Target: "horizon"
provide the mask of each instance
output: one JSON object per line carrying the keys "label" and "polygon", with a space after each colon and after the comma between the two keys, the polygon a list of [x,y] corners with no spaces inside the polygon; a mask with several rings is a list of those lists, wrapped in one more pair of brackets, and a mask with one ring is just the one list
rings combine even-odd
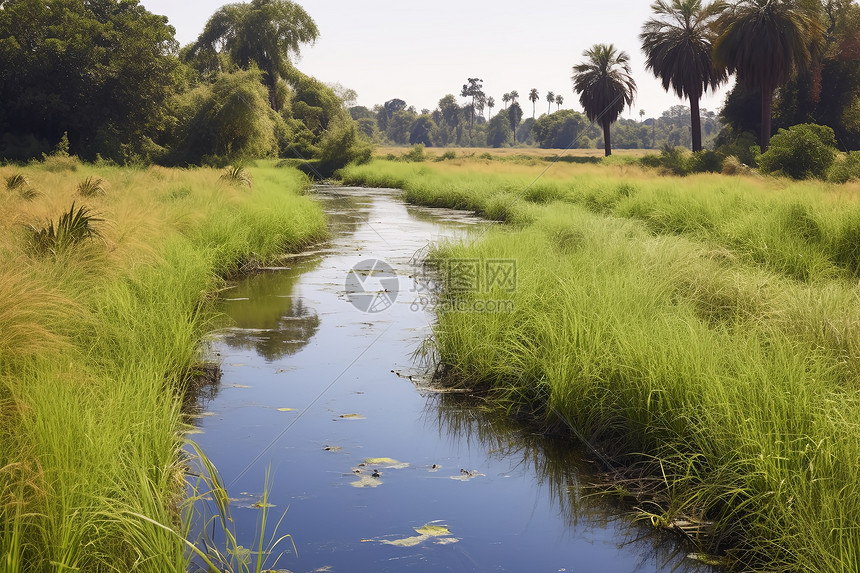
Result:
{"label": "horizon", "polygon": [[[665,91],[660,83],[645,67],[638,36],[644,21],[651,16],[650,3],[631,0],[584,1],[574,6],[559,0],[547,0],[534,11],[524,10],[521,2],[505,2],[485,6],[463,5],[450,0],[441,0],[432,6],[409,6],[385,0],[368,0],[360,5],[342,0],[311,0],[298,2],[318,24],[320,34],[316,44],[303,46],[300,57],[292,57],[297,67],[327,84],[339,84],[358,93],[357,104],[371,108],[397,97],[419,110],[426,108],[432,111],[446,94],[453,94],[461,105],[467,100],[458,94],[469,76],[484,79],[484,92],[496,100],[495,112],[503,108],[502,94],[517,89],[524,117],[531,117],[532,106],[527,97],[531,88],[537,88],[541,97],[535,105],[536,118],[547,111],[546,93],[550,90],[565,97],[562,109],[582,110],[570,80],[571,68],[582,60],[582,51],[597,43],[611,43],[628,53],[638,92],[633,108],[626,108],[620,117],[639,121],[639,110],[644,109],[646,118],[656,118],[675,104],[689,106],[689,102]],[[165,15],[176,31],[176,40],[183,46],[195,40],[212,14],[227,2],[220,0],[202,0],[190,5],[166,0],[141,0],[141,4],[153,13]],[[733,78],[714,93],[707,93],[700,101],[700,109],[718,112],[733,82]],[[595,14],[620,13],[621,17],[593,20],[575,16],[592,8]],[[565,23],[575,21],[574,28],[563,35]],[[505,41],[504,34],[515,35],[516,42]],[[559,16],[546,18],[548,12]]]}

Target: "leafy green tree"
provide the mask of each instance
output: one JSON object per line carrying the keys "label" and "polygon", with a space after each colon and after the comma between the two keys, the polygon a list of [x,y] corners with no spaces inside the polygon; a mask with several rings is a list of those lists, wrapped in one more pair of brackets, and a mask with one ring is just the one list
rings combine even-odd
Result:
{"label": "leafy green tree", "polygon": [[509,146],[513,144],[514,140],[514,133],[511,127],[510,121],[507,114],[500,113],[490,119],[487,128],[487,145],[496,148]]}
{"label": "leafy green tree", "polygon": [[579,147],[584,140],[584,136],[588,127],[588,122],[582,114],[572,110],[565,110],[544,115],[536,120],[532,128],[532,135],[536,143],[542,148],[550,148],[565,149],[573,147]]}
{"label": "leafy green tree", "polygon": [[528,98],[533,104],[533,118],[534,120],[536,114],[535,105],[536,102],[539,98],[539,94],[537,89],[533,87],[530,91]]}
{"label": "leafy green tree", "polygon": [[636,84],[632,77],[628,54],[624,51],[618,52],[612,44],[597,44],[582,53],[587,60],[573,67],[574,74],[572,78],[575,91],[580,94],[580,101],[589,120],[598,122],[603,129],[605,156],[611,155],[610,126],[618,117],[626,105],[632,105],[636,92]]}
{"label": "leafy green tree", "polygon": [[278,149],[277,130],[287,130],[283,119],[270,108],[266,90],[261,81],[261,73],[257,69],[229,74],[221,74],[213,84],[203,84],[177,97],[174,103],[177,116],[177,128],[173,136],[175,143],[167,160],[171,164],[187,165],[206,163],[225,164],[239,159],[277,155]]}
{"label": "leafy green tree", "polygon": [[301,6],[287,0],[251,0],[251,3],[234,3],[225,5],[218,9],[208,21],[203,31],[191,48],[189,55],[193,57],[199,53],[225,52],[235,64],[246,70],[253,64],[263,72],[263,81],[268,88],[271,107],[278,111],[276,93],[278,81],[288,75],[291,54],[299,55],[302,44],[314,43],[319,33],[314,21]]}
{"label": "leafy green tree", "polygon": [[667,92],[671,87],[679,98],[688,98],[690,102],[692,134],[692,148],[693,152],[702,150],[701,120],[699,113],[699,100],[706,90],[715,88],[727,79],[726,69],[715,67],[712,60],[712,47],[710,27],[725,5],[719,2],[703,5],[701,0],[658,0],[650,6],[655,16],[644,23],[640,37],[646,58],[646,66],[661,82]]}
{"label": "leafy green tree", "polygon": [[386,134],[393,143],[400,145],[404,145],[408,143],[409,139],[409,130],[416,118],[416,114],[408,110],[401,109],[393,113],[388,123]]}
{"label": "leafy green tree", "polygon": [[[97,2],[83,2],[79,0],[6,0],[0,3],[0,133],[5,134],[0,156],[24,160],[47,150],[67,131],[73,153],[92,159],[97,153],[120,162],[160,151],[154,142],[171,121],[169,102],[181,85],[182,79],[174,32],[165,17],[152,14],[135,0],[101,0]],[[15,148],[19,140],[25,144],[21,149]]]}
{"label": "leafy green tree", "polygon": [[521,108],[519,104],[514,101],[507,110],[507,116],[510,124],[511,132],[516,133],[518,125],[519,125],[522,119],[523,113]]}
{"label": "leafy green tree", "polygon": [[435,130],[436,126],[429,114],[421,114],[412,123],[409,129],[409,142],[411,145],[422,144],[430,148],[433,144],[431,137],[431,133]]}
{"label": "leafy green tree", "polygon": [[713,45],[713,57],[718,68],[737,74],[739,82],[747,87],[760,90],[761,98],[761,129],[760,136],[761,148],[764,152],[769,144],[771,132],[771,117],[774,91],[786,83],[797,70],[806,67],[812,60],[821,39],[822,29],[814,9],[810,4],[789,0],[741,0],[724,11],[715,24],[718,35]]}
{"label": "leafy green tree", "polygon": [[547,114],[549,115],[551,112],[551,105],[556,102],[555,101],[555,96],[554,92],[550,91],[548,93],[547,91],[546,99],[548,103],[548,110]]}

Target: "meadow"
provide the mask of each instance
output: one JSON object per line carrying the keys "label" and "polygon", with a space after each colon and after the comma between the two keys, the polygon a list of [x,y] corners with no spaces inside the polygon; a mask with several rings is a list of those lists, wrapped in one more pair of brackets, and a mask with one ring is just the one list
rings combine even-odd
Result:
{"label": "meadow", "polygon": [[309,180],[295,170],[266,165],[224,175],[225,171],[210,169],[123,168],[79,163],[74,157],[55,156],[24,167],[0,166],[0,187],[5,207],[0,230],[0,555],[0,571],[184,571],[189,552],[184,540],[185,474],[182,397],[200,362],[201,340],[215,317],[211,302],[226,280],[326,236],[322,209],[301,194]]}
{"label": "meadow", "polygon": [[475,292],[448,292],[449,298],[513,299],[514,312],[459,312],[442,305],[434,335],[446,382],[475,390],[486,396],[488,407],[586,442],[611,478],[606,489],[631,501],[640,517],[683,534],[730,569],[780,571],[856,571],[860,558],[860,314],[860,184],[837,185],[748,176],[698,175],[682,178],[661,175],[617,159],[607,164],[550,163],[545,159],[476,157],[420,162],[378,160],[341,171],[345,183],[402,188],[409,202],[473,210],[505,224],[492,227],[474,243],[443,245],[436,255],[442,259],[515,259],[518,279],[514,293],[496,287]]}

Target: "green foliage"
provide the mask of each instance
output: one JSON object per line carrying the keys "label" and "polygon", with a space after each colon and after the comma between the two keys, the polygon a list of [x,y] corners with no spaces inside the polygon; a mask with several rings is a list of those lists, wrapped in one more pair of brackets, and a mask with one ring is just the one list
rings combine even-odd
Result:
{"label": "green foliage", "polygon": [[410,150],[410,151],[402,155],[401,158],[403,161],[412,162],[421,162],[426,161],[427,157],[424,145],[420,144],[415,144]]}
{"label": "green foliage", "polygon": [[74,201],[68,212],[61,214],[57,221],[56,227],[51,220],[46,227],[38,228],[33,226],[29,227],[30,234],[29,243],[32,250],[38,254],[58,254],[75,245],[87,239],[101,237],[100,233],[93,224],[104,221],[92,215],[91,211],[86,206],[80,206],[76,211]]}
{"label": "green foliage", "polygon": [[178,122],[173,138],[175,142],[167,161],[176,164],[197,164],[208,161],[217,163],[219,158],[226,162],[235,159],[274,156],[277,152],[276,125],[283,125],[276,113],[270,108],[265,87],[260,83],[261,75],[256,69],[220,75],[214,84],[200,86],[178,97],[176,101]]}
{"label": "green foliage", "polygon": [[78,194],[83,197],[91,197],[104,195],[106,191],[106,182],[102,178],[94,176],[89,176],[78,184],[77,189]]}
{"label": "green foliage", "polygon": [[[68,131],[70,147],[78,155],[90,159],[97,153],[122,161],[121,143],[136,151],[148,139],[154,139],[167,120],[168,102],[179,83],[179,62],[173,54],[177,46],[165,17],[152,14],[136,2],[105,0],[101,2],[81,2],[73,0],[51,0],[44,2],[17,0],[4,2],[0,15],[0,123],[0,132],[31,141],[55,141]],[[45,151],[44,143],[38,147],[28,144],[27,148],[5,146],[1,151],[19,159],[30,159]]]}
{"label": "green foliage", "polygon": [[431,138],[431,134],[436,128],[435,124],[429,114],[422,114],[415,118],[409,128],[409,143],[413,145],[417,144],[421,144],[427,147],[432,147],[433,143]]}
{"label": "green foliage", "polygon": [[829,127],[812,124],[800,124],[786,129],[781,129],[771,140],[770,148],[757,159],[761,171],[768,174],[783,175],[796,179],[816,178],[824,179],[836,156],[836,144],[833,130]]}
{"label": "green foliage", "polygon": [[562,110],[551,114],[544,115],[536,120],[532,130],[533,137],[541,148],[550,148],[563,149],[579,147],[589,125],[585,117],[580,113],[573,110]]}
{"label": "green foliage", "polygon": [[240,164],[226,167],[219,178],[219,180],[234,186],[252,188],[253,182],[251,174],[244,166]]}
{"label": "green foliage", "polygon": [[487,146],[497,148],[511,146],[514,142],[514,134],[511,128],[510,119],[506,114],[500,113],[491,118],[487,127]]}
{"label": "green foliage", "polygon": [[440,161],[453,160],[457,158],[457,153],[453,150],[447,150],[435,158],[435,161]]}
{"label": "green foliage", "polygon": [[[741,163],[751,166],[756,166],[756,158],[760,155],[760,151],[758,147],[756,135],[750,131],[745,131],[732,138],[730,142],[722,143],[718,146],[718,151],[726,156],[733,156],[738,159]],[[718,143],[725,136],[731,137],[732,129],[725,129],[718,140]]]}
{"label": "green foliage", "polygon": [[360,130],[355,121],[348,117],[340,117],[339,119],[331,123],[320,139],[319,144],[319,152],[317,156],[321,163],[325,165],[328,171],[338,169],[350,163],[363,164],[371,160],[373,146]]}
{"label": "green foliage", "polygon": [[860,151],[852,151],[837,159],[833,164],[827,174],[827,180],[834,183],[845,183],[849,181],[853,181],[860,180]]}

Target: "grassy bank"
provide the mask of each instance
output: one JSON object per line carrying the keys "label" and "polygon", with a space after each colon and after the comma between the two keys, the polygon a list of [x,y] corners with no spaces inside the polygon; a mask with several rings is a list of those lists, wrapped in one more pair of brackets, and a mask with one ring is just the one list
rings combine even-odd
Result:
{"label": "grassy bank", "polygon": [[624,165],[557,165],[540,178],[542,166],[508,164],[488,160],[417,164],[381,162],[344,171],[347,182],[403,187],[410,201],[472,209],[514,224],[493,228],[476,244],[445,247],[440,254],[449,259],[516,259],[519,282],[513,294],[497,290],[458,294],[458,298],[513,299],[516,309],[510,313],[440,312],[436,335],[439,352],[457,383],[487,391],[497,407],[541,418],[548,427],[567,427],[594,446],[621,477],[638,477],[627,485],[659,485],[657,496],[639,497],[640,513],[659,525],[682,526],[711,552],[727,551],[734,567],[781,571],[856,571],[860,562],[860,365],[860,303],[856,290],[860,221],[857,187],[799,184],[764,179],[699,176],[683,179],[661,177]]}
{"label": "grassy bank", "polygon": [[[198,356],[198,342],[211,318],[208,295],[245,264],[266,260],[320,238],[325,232],[321,209],[298,194],[307,181],[294,170],[252,168],[253,188],[224,182],[217,170],[134,169],[80,165],[66,158],[24,168],[0,167],[5,213],[0,229],[0,493],[0,569],[7,571],[183,571],[187,554],[182,538],[138,516],[181,532],[179,509],[185,476],[180,465],[180,396]],[[89,208],[100,237],[53,243],[52,248],[34,248],[29,225],[39,228],[69,211],[72,203]],[[77,184],[88,178],[100,188],[83,197]],[[4,183],[16,174],[25,181],[10,189]]]}

